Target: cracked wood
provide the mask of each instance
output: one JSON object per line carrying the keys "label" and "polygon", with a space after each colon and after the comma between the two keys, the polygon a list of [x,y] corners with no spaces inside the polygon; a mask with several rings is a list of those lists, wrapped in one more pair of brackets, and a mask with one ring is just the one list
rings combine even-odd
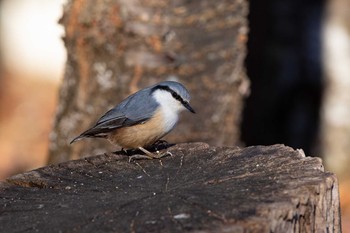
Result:
{"label": "cracked wood", "polygon": [[324,170],[321,160],[317,158],[306,157],[302,152],[282,145],[249,147],[242,149],[235,147],[212,147],[202,143],[172,145],[168,150],[174,155],[157,160],[139,160],[128,163],[128,157],[122,153],[110,153],[49,166],[11,177],[0,185],[0,232],[38,231],[43,232],[101,232],[260,232],[340,232],[340,223],[338,185],[335,175]]}

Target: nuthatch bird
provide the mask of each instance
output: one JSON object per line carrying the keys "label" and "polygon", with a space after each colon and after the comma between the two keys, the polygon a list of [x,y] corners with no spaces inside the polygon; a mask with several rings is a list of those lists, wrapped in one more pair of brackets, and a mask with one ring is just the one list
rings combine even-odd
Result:
{"label": "nuthatch bird", "polygon": [[155,155],[144,148],[150,146],[167,134],[174,128],[178,120],[178,116],[181,111],[186,109],[195,114],[195,112],[189,103],[190,97],[188,90],[180,83],[172,81],[164,81],[141,90],[131,95],[125,99],[119,104],[104,114],[93,127],[87,130],[77,137],[72,140],[70,144],[83,138],[93,137],[104,138],[108,139],[112,144],[116,144],[120,146],[124,149],[139,149],[145,153],[147,158],[159,158],[164,155]]}

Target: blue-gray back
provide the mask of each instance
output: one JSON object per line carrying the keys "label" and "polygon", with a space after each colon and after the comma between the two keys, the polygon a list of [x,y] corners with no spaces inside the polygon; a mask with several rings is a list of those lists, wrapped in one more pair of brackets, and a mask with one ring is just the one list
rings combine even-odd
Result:
{"label": "blue-gray back", "polygon": [[[99,119],[96,125],[107,124],[110,126],[113,126],[107,123],[112,120],[114,123],[113,128],[117,128],[123,126],[135,124],[149,119],[153,114],[156,110],[159,105],[151,96],[151,88],[145,88],[135,93],[128,97],[119,104],[109,111]],[[118,118],[120,121],[120,126],[117,122]]]}

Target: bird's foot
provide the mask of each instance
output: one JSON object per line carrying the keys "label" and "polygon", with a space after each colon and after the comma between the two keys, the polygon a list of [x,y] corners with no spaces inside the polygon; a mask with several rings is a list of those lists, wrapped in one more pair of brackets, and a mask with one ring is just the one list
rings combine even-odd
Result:
{"label": "bird's foot", "polygon": [[159,151],[156,151],[156,153],[153,153],[147,150],[142,147],[139,147],[140,150],[146,154],[144,155],[136,154],[129,157],[129,162],[135,159],[159,159],[169,155],[172,156],[171,152],[168,151],[160,153]]}
{"label": "bird's foot", "polygon": [[153,159],[153,158],[147,155],[136,154],[134,155],[129,156],[129,162],[133,161],[133,160],[148,159]]}

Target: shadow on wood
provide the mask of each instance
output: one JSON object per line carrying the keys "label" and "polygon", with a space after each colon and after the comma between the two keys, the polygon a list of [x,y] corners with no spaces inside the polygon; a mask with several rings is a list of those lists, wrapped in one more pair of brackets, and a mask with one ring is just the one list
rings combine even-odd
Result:
{"label": "shadow on wood", "polygon": [[101,155],[49,166],[11,177],[0,185],[0,232],[36,231],[47,232],[165,232],[297,232],[340,232],[339,200],[337,179],[334,174],[324,171],[321,160],[317,158],[305,157],[302,151],[292,149],[282,145],[249,147],[244,149],[228,147],[211,147],[203,143],[179,144],[169,148],[173,156],[157,160],[140,160],[129,162],[126,155],[117,154]]}

